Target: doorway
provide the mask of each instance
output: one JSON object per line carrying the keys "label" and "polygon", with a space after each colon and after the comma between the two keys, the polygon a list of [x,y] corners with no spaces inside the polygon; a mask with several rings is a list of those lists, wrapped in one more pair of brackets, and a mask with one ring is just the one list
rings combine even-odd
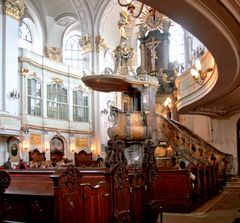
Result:
{"label": "doorway", "polygon": [[237,123],[237,152],[238,166],[238,175],[240,175],[240,118]]}

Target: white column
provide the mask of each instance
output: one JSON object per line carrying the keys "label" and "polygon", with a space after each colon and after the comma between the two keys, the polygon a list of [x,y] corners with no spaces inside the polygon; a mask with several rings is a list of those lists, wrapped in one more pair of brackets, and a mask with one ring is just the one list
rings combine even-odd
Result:
{"label": "white column", "polygon": [[20,93],[20,75],[18,71],[18,41],[19,21],[7,15],[3,15],[2,20],[2,47],[2,56],[1,61],[2,65],[1,80],[2,81],[1,86],[2,86],[1,99],[0,109],[14,115],[18,115],[20,111],[20,100],[14,98],[9,95],[14,90]]}
{"label": "white column", "polygon": [[[41,84],[42,90],[42,115],[43,121],[43,123],[46,118],[47,118],[47,90],[48,80],[47,82],[48,76],[46,79],[46,74],[47,76],[46,71],[45,73],[42,67],[42,86]],[[45,124],[44,122],[43,124],[44,127]]]}
{"label": "white column", "polygon": [[[1,88],[0,93],[0,111],[3,110],[3,97],[4,93],[3,90],[4,90],[2,86],[3,86],[3,71],[2,73],[3,69],[2,62],[3,55],[1,52],[0,57],[0,90]],[[2,34],[3,32],[4,27],[3,26],[3,17],[2,10],[0,10],[0,33]],[[0,52],[4,51],[3,50],[3,36],[4,35],[0,35]],[[2,9],[2,1],[0,1],[0,9]]]}

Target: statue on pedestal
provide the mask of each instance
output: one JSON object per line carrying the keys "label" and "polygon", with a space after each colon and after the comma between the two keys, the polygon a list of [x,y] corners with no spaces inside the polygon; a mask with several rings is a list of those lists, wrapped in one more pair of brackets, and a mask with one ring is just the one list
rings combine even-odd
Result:
{"label": "statue on pedestal", "polygon": [[121,41],[122,39],[126,40],[127,39],[127,35],[126,31],[125,26],[128,25],[129,21],[128,16],[128,12],[125,10],[124,10],[120,12],[120,18],[118,22],[118,25],[121,37]]}
{"label": "statue on pedestal", "polygon": [[126,41],[122,41],[116,48],[113,52],[114,52],[116,60],[115,62],[115,66],[114,73],[116,74],[127,75],[128,73],[128,68],[129,64],[131,67],[131,63],[133,56],[133,48],[128,47],[125,42]]}

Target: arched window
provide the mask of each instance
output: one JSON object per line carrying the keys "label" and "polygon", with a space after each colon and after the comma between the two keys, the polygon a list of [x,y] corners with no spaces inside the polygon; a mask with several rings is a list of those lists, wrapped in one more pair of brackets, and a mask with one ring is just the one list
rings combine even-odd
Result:
{"label": "arched window", "polygon": [[184,31],[182,27],[176,23],[173,23],[172,27],[171,25],[169,31],[170,35],[169,39],[170,43],[169,48],[169,58],[170,62],[177,62],[185,67],[184,65],[185,61],[184,42]]}
{"label": "arched window", "polygon": [[63,120],[67,120],[68,118],[68,112],[67,95],[67,91],[62,85],[58,84],[47,85],[47,116],[50,118],[58,119]]}
{"label": "arched window", "polygon": [[41,86],[40,82],[35,79],[28,79],[28,114],[37,116],[41,116],[41,106],[42,102],[41,95]]}
{"label": "arched window", "polygon": [[89,111],[88,94],[83,91],[79,90],[75,91],[73,91],[73,120],[75,121],[84,122],[88,122],[89,120]]}
{"label": "arched window", "polygon": [[80,33],[76,32],[71,32],[66,38],[64,42],[63,61],[65,63],[71,66],[79,68],[82,68],[82,61],[83,63],[81,52],[81,48],[79,43],[80,39]]}
{"label": "arched window", "polygon": [[32,36],[29,28],[26,23],[22,22],[21,23],[19,29],[19,47],[25,48],[31,50],[32,46]]}

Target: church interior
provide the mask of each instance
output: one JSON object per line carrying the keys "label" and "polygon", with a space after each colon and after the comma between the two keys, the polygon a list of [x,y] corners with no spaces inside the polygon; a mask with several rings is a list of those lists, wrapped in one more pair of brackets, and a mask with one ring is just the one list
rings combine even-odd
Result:
{"label": "church interior", "polygon": [[1,0],[0,5],[0,68],[0,222],[93,223],[183,223],[194,222],[229,223],[240,222],[240,125],[240,1],[214,0],[140,0]]}

